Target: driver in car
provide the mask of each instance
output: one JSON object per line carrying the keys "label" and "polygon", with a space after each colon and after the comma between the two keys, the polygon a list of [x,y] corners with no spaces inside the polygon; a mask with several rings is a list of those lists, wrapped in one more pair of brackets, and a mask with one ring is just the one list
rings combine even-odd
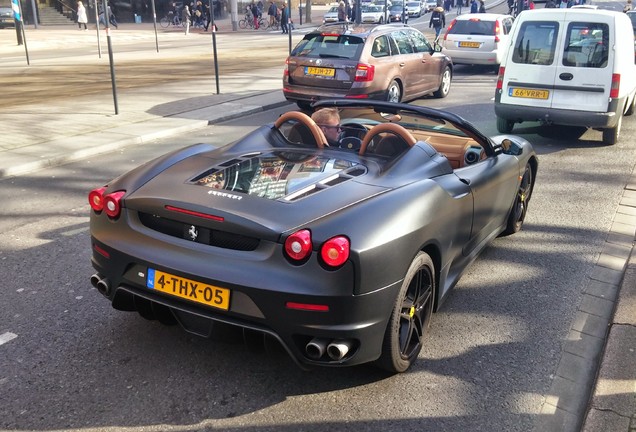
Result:
{"label": "driver in car", "polygon": [[314,112],[311,117],[320,128],[326,137],[328,145],[334,147],[339,147],[339,136],[341,131],[340,122],[340,116],[337,108],[333,108],[322,108]]}

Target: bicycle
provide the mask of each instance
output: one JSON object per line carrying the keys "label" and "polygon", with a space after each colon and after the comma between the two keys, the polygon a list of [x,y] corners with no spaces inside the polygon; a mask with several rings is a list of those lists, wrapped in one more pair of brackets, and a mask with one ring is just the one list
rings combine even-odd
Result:
{"label": "bicycle", "polygon": [[[246,14],[244,19],[239,20],[239,28],[244,29],[250,28],[255,29],[253,16]],[[258,17],[258,23],[259,29],[265,29],[266,27],[262,17]]]}
{"label": "bicycle", "polygon": [[268,30],[272,30],[276,31],[280,30],[280,18],[276,16],[273,23],[267,22],[267,26],[263,29]]}
{"label": "bicycle", "polygon": [[170,26],[171,25],[181,27],[182,25],[181,18],[176,14],[172,11],[169,11],[167,15],[160,20],[160,25],[162,28],[166,28]]}

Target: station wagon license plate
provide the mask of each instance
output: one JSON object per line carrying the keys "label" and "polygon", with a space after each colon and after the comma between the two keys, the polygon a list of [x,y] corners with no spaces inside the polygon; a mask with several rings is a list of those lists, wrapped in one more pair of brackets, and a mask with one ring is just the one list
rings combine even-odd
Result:
{"label": "station wagon license plate", "polygon": [[331,68],[311,67],[305,67],[305,75],[333,77],[335,76],[335,69]]}
{"label": "station wagon license plate", "polygon": [[530,89],[520,88],[509,88],[509,96],[514,97],[524,98],[541,99],[548,99],[549,95],[549,91],[547,90]]}
{"label": "station wagon license plate", "polygon": [[229,310],[230,290],[228,289],[214,286],[166,273],[150,268],[147,273],[146,286],[151,289],[155,289],[164,293],[213,307],[225,310]]}
{"label": "station wagon license plate", "polygon": [[459,47],[466,48],[479,48],[481,44],[478,42],[460,41],[459,43]]}

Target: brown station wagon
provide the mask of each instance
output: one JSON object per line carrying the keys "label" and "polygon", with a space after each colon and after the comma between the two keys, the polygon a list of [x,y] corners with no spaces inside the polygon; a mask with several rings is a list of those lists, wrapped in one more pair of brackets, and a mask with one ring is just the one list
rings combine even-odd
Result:
{"label": "brown station wagon", "polygon": [[394,102],[406,101],[430,94],[443,98],[449,93],[452,74],[452,63],[449,57],[435,50],[432,45],[420,31],[403,24],[368,25],[363,24],[339,23],[324,25],[306,35],[294,49],[287,60],[283,78],[283,89],[286,99],[297,103],[300,108],[305,109],[314,101],[327,98],[379,99]]}

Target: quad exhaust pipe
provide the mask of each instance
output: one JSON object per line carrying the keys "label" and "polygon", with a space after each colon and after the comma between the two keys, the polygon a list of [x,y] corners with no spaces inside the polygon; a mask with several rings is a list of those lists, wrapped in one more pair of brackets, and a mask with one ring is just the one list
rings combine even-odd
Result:
{"label": "quad exhaust pipe", "polygon": [[92,286],[96,288],[103,295],[107,296],[111,293],[111,288],[110,281],[106,278],[101,277],[101,275],[97,274],[92,275],[90,279]]}
{"label": "quad exhaust pipe", "polygon": [[353,341],[344,339],[331,340],[315,337],[305,346],[305,351],[308,357],[313,360],[319,360],[326,354],[331,360],[338,361],[345,357],[353,345]]}

